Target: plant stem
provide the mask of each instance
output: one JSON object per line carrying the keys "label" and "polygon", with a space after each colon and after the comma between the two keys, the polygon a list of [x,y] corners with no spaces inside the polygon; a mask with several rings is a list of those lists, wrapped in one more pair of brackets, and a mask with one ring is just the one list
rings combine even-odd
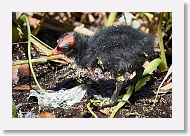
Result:
{"label": "plant stem", "polygon": [[96,118],[98,118],[98,117],[92,110],[90,106],[90,101],[87,105],[87,108],[92,115]]}
{"label": "plant stem", "polygon": [[[110,118],[114,118],[114,117],[121,107],[123,107],[126,102],[119,102],[116,107],[112,112],[110,116]],[[127,101],[128,101],[128,100],[131,96],[134,90],[134,86],[133,86],[129,88],[126,93],[123,97],[122,100]]]}
{"label": "plant stem", "polygon": [[[47,61],[61,58],[64,58],[64,55],[55,55],[57,56],[43,57],[44,58],[31,59],[31,62],[34,63],[47,62]],[[29,60],[18,60],[14,62],[13,62],[12,66],[24,64],[28,64],[29,62]]]}
{"label": "plant stem", "polygon": [[52,48],[43,42],[33,35],[31,35],[31,41],[34,45],[40,49],[47,55],[49,55],[51,52],[53,48]]}
{"label": "plant stem", "polygon": [[15,105],[14,101],[12,99],[12,117],[14,118],[18,118],[18,116]]}
{"label": "plant stem", "polygon": [[168,68],[165,55],[164,46],[162,35],[162,19],[163,15],[164,14],[160,13],[159,23],[158,26],[158,30],[159,42],[161,54],[160,57],[161,55],[161,62],[159,66],[160,70],[163,71],[167,71],[168,69]]}
{"label": "plant stem", "polygon": [[32,35],[35,35],[33,36],[37,35],[37,34],[42,26],[45,19],[45,17],[47,13],[45,12],[44,11],[42,18],[36,28],[32,31]]}
{"label": "plant stem", "polygon": [[36,77],[35,74],[34,70],[32,66],[31,55],[31,33],[28,17],[25,15],[23,15],[23,20],[26,22],[28,34],[28,56],[29,60],[28,63],[29,61],[29,66],[33,77],[35,82],[37,85],[41,94],[44,95],[45,94],[44,90],[43,90],[38,82]]}
{"label": "plant stem", "polygon": [[110,12],[107,23],[106,22],[106,26],[110,26],[113,25],[114,22],[117,15],[117,12]]}

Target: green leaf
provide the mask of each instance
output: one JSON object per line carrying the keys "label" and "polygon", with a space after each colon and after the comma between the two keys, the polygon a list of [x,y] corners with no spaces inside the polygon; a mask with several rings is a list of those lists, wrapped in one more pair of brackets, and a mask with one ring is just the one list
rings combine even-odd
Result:
{"label": "green leaf", "polygon": [[[128,101],[131,96],[133,93],[134,90],[135,92],[141,89],[146,83],[146,82],[150,80],[150,77],[146,77],[144,78],[140,80],[139,80],[135,86],[134,85],[129,88],[126,93],[122,98],[123,101]],[[110,118],[113,118],[115,115],[119,110],[119,109],[123,107],[126,102],[119,102],[116,107],[112,112],[110,116]]]}
{"label": "green leaf", "polygon": [[108,19],[107,23],[106,21],[106,26],[112,26],[114,22],[117,15],[117,12],[110,12]]}
{"label": "green leaf", "polygon": [[13,21],[17,21],[22,14],[22,12],[12,12],[12,19]]}
{"label": "green leaf", "polygon": [[18,116],[15,105],[14,101],[12,99],[12,118],[18,118]]}
{"label": "green leaf", "polygon": [[[129,88],[126,92],[126,93],[122,98],[123,101],[128,101],[131,96],[134,90],[135,92],[140,90],[147,82],[148,81],[150,81],[150,77],[148,76],[146,77],[141,79],[137,82],[135,86],[134,85]],[[153,71],[157,69],[157,68],[160,64],[161,63],[161,59],[157,58],[158,59],[155,59],[151,62],[150,63],[145,69],[143,73],[143,75],[150,74],[152,74]],[[118,112],[120,108],[122,108],[126,102],[119,102],[116,107],[112,112],[110,116],[110,118],[113,118],[117,112]]]}
{"label": "green leaf", "polygon": [[142,20],[150,21],[149,16],[150,13],[140,13],[140,16],[144,19]]}
{"label": "green leaf", "polygon": [[160,64],[161,63],[161,59],[157,58],[158,59],[155,59],[149,63],[149,64],[145,69],[143,73],[143,75],[150,74],[152,74],[153,70],[154,72]]}
{"label": "green leaf", "polygon": [[167,33],[168,29],[169,31],[172,26],[172,13],[168,15],[170,15],[170,17],[167,22],[166,25],[166,31]]}
{"label": "green leaf", "polygon": [[31,35],[31,41],[34,45],[40,49],[47,55],[51,54],[53,48],[52,48],[43,42],[33,35]]}
{"label": "green leaf", "polygon": [[148,81],[150,81],[150,77],[148,76],[146,77],[145,77],[142,79],[141,79],[136,83],[135,88],[135,92],[140,90],[147,82]]}
{"label": "green leaf", "polygon": [[[53,48],[52,48],[43,42],[33,35],[31,33],[31,35],[30,39],[33,44],[40,49],[47,55],[51,54]],[[28,33],[28,32],[25,27],[22,27],[23,24],[26,23],[23,17],[23,16],[27,16],[26,15],[22,15],[16,22],[17,24],[17,28],[20,33],[26,38],[29,38],[27,37]]]}
{"label": "green leaf", "polygon": [[32,66],[31,51],[31,33],[29,21],[27,16],[25,15],[23,15],[20,17],[22,21],[26,23],[27,29],[28,44],[28,54],[29,64],[30,70],[34,79],[35,82],[38,87],[41,94],[45,94],[44,90],[42,89],[38,81],[37,82],[37,78],[36,78],[34,70]]}
{"label": "green leaf", "polygon": [[[110,116],[110,118],[113,118],[117,112],[118,112],[121,107],[123,107],[126,102],[119,102],[116,107],[112,112]],[[128,101],[128,100],[131,96],[133,92],[134,88],[134,87],[135,86],[131,87],[127,90],[127,93],[123,96],[122,100],[127,101]]]}
{"label": "green leaf", "polygon": [[170,22],[166,27],[166,32],[169,31],[172,26],[172,24]]}
{"label": "green leaf", "polygon": [[92,115],[96,118],[98,118],[98,117],[93,111],[90,106],[91,103],[90,102],[87,104],[87,108]]}
{"label": "green leaf", "polygon": [[160,53],[161,59],[161,61],[159,67],[162,72],[165,71],[169,70],[168,69],[166,58],[165,53],[163,40],[162,33],[162,27],[163,15],[161,12],[159,17],[161,18],[159,18],[158,31],[158,36],[159,40],[158,40],[160,47],[161,55]]}
{"label": "green leaf", "polygon": [[15,43],[19,41],[19,31],[17,30],[17,26],[16,25],[12,25],[12,43]]}

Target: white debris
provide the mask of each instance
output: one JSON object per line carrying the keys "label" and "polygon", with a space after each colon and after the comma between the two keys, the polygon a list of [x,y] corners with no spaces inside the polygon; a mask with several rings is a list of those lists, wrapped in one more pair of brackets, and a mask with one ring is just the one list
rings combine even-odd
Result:
{"label": "white debris", "polygon": [[118,20],[120,21],[124,23],[125,23],[126,20],[127,25],[131,25],[132,24],[132,20],[135,18],[133,14],[125,12],[124,15],[125,13],[125,18],[122,14],[122,17]]}
{"label": "white debris", "polygon": [[76,103],[80,102],[81,100],[84,96],[87,90],[87,87],[85,85],[81,85],[70,89],[64,90],[60,90],[56,92],[52,92],[50,93],[51,90],[45,90],[46,92],[44,95],[40,94],[39,91],[35,90],[31,90],[30,93],[29,98],[32,97],[36,97],[38,100],[38,105],[41,107],[51,107],[55,108],[60,107],[66,107],[71,106]]}
{"label": "white debris", "polygon": [[17,84],[18,80],[19,82],[18,70],[19,66],[13,66],[12,69],[12,80],[13,84]]}
{"label": "white debris", "polygon": [[124,15],[123,15],[120,17],[118,22],[121,24],[126,24],[130,26],[131,26],[136,29],[140,28],[140,23],[138,22],[136,17],[131,13],[125,12]]}
{"label": "white debris", "polygon": [[141,25],[140,24],[137,20],[133,20],[132,23],[132,27],[136,29],[140,28]]}
{"label": "white debris", "polygon": [[31,112],[22,112],[20,109],[19,112],[16,114],[18,114],[18,118],[36,118],[37,116],[35,113]]}

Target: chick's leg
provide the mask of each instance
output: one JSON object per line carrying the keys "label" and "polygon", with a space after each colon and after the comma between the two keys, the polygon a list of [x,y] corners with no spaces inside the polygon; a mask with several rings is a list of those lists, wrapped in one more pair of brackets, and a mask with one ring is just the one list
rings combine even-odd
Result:
{"label": "chick's leg", "polygon": [[112,95],[111,99],[110,100],[110,104],[115,104],[113,103],[117,102],[119,94],[120,94],[123,84],[123,81],[117,80],[116,84],[116,88]]}
{"label": "chick's leg", "polygon": [[121,92],[122,91],[131,86],[131,85],[135,85],[140,78],[140,76],[141,78],[144,70],[144,68],[142,67],[140,68],[136,71],[136,76],[132,79],[131,80],[127,80],[127,75],[128,77],[129,73],[125,73],[121,74],[123,76],[121,76],[117,78],[116,77],[117,81],[116,84],[116,88],[110,100],[110,104],[113,104],[118,101],[118,97]]}

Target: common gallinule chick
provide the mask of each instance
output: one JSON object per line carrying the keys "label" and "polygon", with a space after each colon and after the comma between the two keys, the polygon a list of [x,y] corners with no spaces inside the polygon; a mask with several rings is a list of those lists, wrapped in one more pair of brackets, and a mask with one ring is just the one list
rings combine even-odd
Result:
{"label": "common gallinule chick", "polygon": [[[110,104],[115,103],[120,92],[125,87],[131,85],[126,81],[128,81],[128,77],[132,72],[137,71],[142,68],[143,63],[145,62],[146,56],[154,52],[154,36],[151,34],[147,34],[141,31],[126,25],[122,25],[120,26],[113,26],[101,29],[92,36],[88,37],[80,34],[76,32],[71,32],[65,33],[62,37],[58,39],[57,43],[58,43],[56,47],[52,51],[54,55],[57,54],[64,54],[68,57],[74,58],[77,64],[83,68],[89,68],[93,69],[99,65],[102,69],[111,73],[116,81],[116,89],[113,94],[110,100]],[[125,77],[124,80],[117,78],[123,75]]]}

